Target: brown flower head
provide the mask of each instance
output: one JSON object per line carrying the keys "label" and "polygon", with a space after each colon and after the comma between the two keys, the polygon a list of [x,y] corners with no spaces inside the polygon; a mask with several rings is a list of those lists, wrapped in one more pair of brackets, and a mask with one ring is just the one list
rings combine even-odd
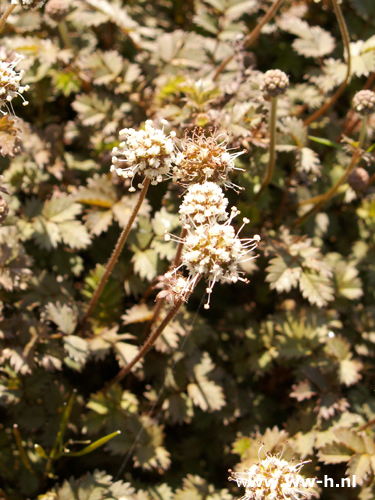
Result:
{"label": "brown flower head", "polygon": [[221,140],[221,135],[214,136],[212,130],[208,138],[202,129],[195,129],[191,136],[185,136],[185,138],[181,143],[181,158],[179,164],[174,169],[174,180],[185,187],[195,184],[202,184],[208,182],[212,182],[227,188],[230,187],[239,190],[240,188],[231,182],[228,177],[233,170],[243,170],[235,167],[235,159],[246,151],[234,152],[230,152],[227,148],[227,139]]}

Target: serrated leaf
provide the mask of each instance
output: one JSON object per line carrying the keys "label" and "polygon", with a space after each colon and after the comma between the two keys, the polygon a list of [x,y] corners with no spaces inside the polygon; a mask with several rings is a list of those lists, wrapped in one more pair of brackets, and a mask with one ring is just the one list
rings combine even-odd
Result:
{"label": "serrated leaf", "polygon": [[[123,367],[130,363],[139,352],[139,347],[135,345],[123,342],[118,342],[114,344],[114,350],[116,354],[116,358],[118,361],[120,367]],[[132,370],[136,370],[142,366],[142,359],[133,366]]]}
{"label": "serrated leaf", "polygon": [[302,171],[316,175],[320,175],[321,167],[319,156],[314,151],[307,147],[303,147],[300,151],[299,167]]}
{"label": "serrated leaf", "polygon": [[115,81],[124,68],[124,60],[116,50],[102,51],[98,50],[85,58],[82,62],[82,66],[87,70],[91,70],[93,73],[93,83],[96,85],[107,85],[110,83]]}
{"label": "serrated leaf", "polygon": [[345,359],[340,361],[339,370],[339,375],[340,383],[347,385],[345,386],[350,386],[357,383],[362,377],[362,376],[359,372],[362,370],[363,366],[361,362],[357,360]]}
{"label": "serrated leaf", "polygon": [[187,388],[189,397],[193,400],[193,403],[198,406],[204,411],[211,411],[220,410],[225,404],[224,394],[222,388],[207,378],[206,375],[212,371],[215,367],[210,358],[208,353],[204,353],[199,364],[196,364],[193,369],[195,379],[197,383],[190,383]]}
{"label": "serrated leaf", "polygon": [[208,32],[214,35],[215,35],[219,34],[220,30],[218,20],[218,18],[212,17],[211,13],[201,10],[194,16],[194,23],[199,26],[203,28]]}
{"label": "serrated leaf", "polygon": [[335,267],[335,280],[338,294],[350,300],[356,300],[360,298],[363,294],[362,285],[361,281],[358,277],[359,272],[354,266],[349,263],[343,262],[339,262]]}
{"label": "serrated leaf", "polygon": [[6,348],[2,350],[2,355],[4,359],[8,359],[12,368],[14,368],[15,372],[24,375],[31,373],[31,368],[28,361],[25,357],[21,348],[19,346],[14,348]]}
{"label": "serrated leaf", "polygon": [[302,269],[298,263],[293,261],[286,256],[280,256],[270,260],[270,265],[265,269],[268,273],[266,280],[267,282],[271,283],[270,288],[275,289],[280,293],[284,291],[289,292],[293,288],[297,287],[299,281],[302,273]]}
{"label": "serrated leaf", "polygon": [[332,287],[329,279],[323,276],[315,274],[305,269],[302,274],[300,279],[299,284],[303,297],[309,300],[310,303],[319,306],[317,307],[322,307],[326,306],[328,302],[334,300],[334,291]]}
{"label": "serrated leaf", "polygon": [[86,340],[80,337],[73,335],[69,335],[63,338],[64,348],[68,354],[70,358],[78,363],[83,365],[85,363],[89,353],[89,346]]}
{"label": "serrated leaf", "polygon": [[88,126],[98,125],[107,119],[111,107],[111,103],[109,99],[100,100],[96,94],[89,95],[81,94],[77,95],[75,100],[72,104],[72,106],[79,115],[80,120],[82,121],[83,125]]}
{"label": "serrated leaf", "polygon": [[56,195],[49,200],[45,202],[42,212],[43,217],[47,220],[58,224],[58,223],[74,219],[76,215],[80,214],[81,208],[79,204],[74,202],[72,198],[65,195],[60,196]]}
{"label": "serrated leaf", "polygon": [[299,37],[300,38],[293,41],[292,47],[301,55],[308,57],[321,57],[332,52],[335,46],[335,41],[331,34],[318,26],[311,27],[306,21],[304,21],[297,17],[286,14],[279,21],[281,28]]}
{"label": "serrated leaf", "polygon": [[359,40],[355,42],[350,43],[351,63],[351,72],[359,77],[363,75],[368,76],[375,68],[375,36],[373,36],[366,41]]}
{"label": "serrated leaf", "polygon": [[124,324],[129,324],[150,321],[153,316],[153,309],[145,304],[139,304],[129,308],[126,312],[121,318]]}
{"label": "serrated leaf", "polygon": [[170,420],[172,424],[176,423],[181,424],[190,422],[190,421],[193,416],[193,411],[192,402],[190,398],[184,393],[178,394],[173,394],[166,399],[163,403],[162,409],[166,412],[166,417]]}
{"label": "serrated leaf", "polygon": [[300,402],[306,399],[309,399],[315,395],[316,395],[316,392],[312,390],[312,387],[308,380],[304,380],[306,381],[301,381],[297,384],[292,385],[293,392],[290,393],[290,397],[296,398],[298,402]]}
{"label": "serrated leaf", "polygon": [[255,0],[231,0],[229,3],[230,7],[226,10],[225,15],[227,18],[233,21],[238,19],[244,14],[250,14],[259,9],[259,3]]}
{"label": "serrated leaf", "polygon": [[112,210],[101,210],[95,209],[97,210],[87,210],[86,214],[84,217],[86,225],[90,231],[90,233],[99,236],[103,232],[107,230],[112,223],[113,219],[113,215]]}
{"label": "serrated leaf", "polygon": [[352,457],[351,458],[348,463],[348,467],[346,471],[346,474],[352,477],[355,476],[357,485],[362,485],[367,477],[372,472],[371,459],[367,452],[362,454],[357,454]]}
{"label": "serrated leaf", "polygon": [[349,448],[342,444],[332,443],[333,444],[328,444],[323,447],[318,453],[319,460],[324,462],[326,464],[335,464],[337,463],[348,462],[354,453],[349,449]]}
{"label": "serrated leaf", "polygon": [[84,225],[79,221],[67,221],[59,224],[59,229],[63,243],[67,245],[72,248],[79,249],[85,248],[90,244],[91,240],[88,232]]}
{"label": "serrated leaf", "polygon": [[54,322],[64,334],[70,335],[74,331],[76,324],[76,315],[71,307],[65,304],[61,305],[58,301],[56,304],[51,303],[51,302],[46,305],[46,318]]}
{"label": "serrated leaf", "polygon": [[144,251],[136,251],[131,261],[134,263],[134,270],[142,279],[146,279],[151,282],[157,275],[157,270],[158,258],[154,250],[148,249]]}
{"label": "serrated leaf", "polygon": [[346,428],[337,428],[339,429],[334,429],[334,433],[338,440],[342,443],[348,448],[352,450],[353,452],[361,454],[366,452],[365,446],[363,438],[354,431],[350,429]]}

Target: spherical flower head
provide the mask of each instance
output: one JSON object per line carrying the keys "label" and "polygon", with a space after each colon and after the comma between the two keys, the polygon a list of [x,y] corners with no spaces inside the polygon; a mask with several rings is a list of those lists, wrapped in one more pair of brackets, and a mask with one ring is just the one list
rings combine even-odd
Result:
{"label": "spherical flower head", "polygon": [[45,11],[54,21],[59,22],[65,19],[69,12],[69,0],[49,0],[45,7]]}
{"label": "spherical flower head", "polygon": [[356,93],[353,99],[353,107],[357,113],[363,116],[368,115],[375,112],[375,93],[370,90],[363,90]]}
{"label": "spherical flower head", "polygon": [[289,79],[287,75],[282,71],[278,69],[267,71],[264,75],[264,80],[261,88],[266,98],[273,97],[284,94],[289,86]]}
{"label": "spherical flower head", "polygon": [[198,225],[208,223],[213,220],[217,222],[224,221],[228,218],[228,214],[226,210],[228,204],[228,200],[224,195],[222,189],[213,182],[206,182],[202,184],[194,184],[189,187],[181,205],[179,211],[183,225],[188,224],[192,221],[194,223]]}
{"label": "spherical flower head", "polygon": [[21,5],[23,8],[28,9],[32,9],[34,10],[42,7],[44,4],[46,0],[11,0],[11,4],[16,5]]}
{"label": "spherical flower head", "polygon": [[[140,173],[151,180],[151,184],[155,185],[167,178],[171,177],[170,171],[173,165],[176,165],[179,161],[179,156],[174,141],[175,133],[173,132],[167,137],[162,129],[154,128],[152,120],[148,120],[145,124],[145,129],[137,131],[131,128],[127,128],[120,131],[120,138],[124,139],[119,146],[113,149],[113,153],[111,171],[116,172],[120,176],[133,179],[136,174]],[[129,191],[136,191],[132,185]],[[126,163],[125,168],[121,167],[121,163]]]}
{"label": "spherical flower head", "polygon": [[308,461],[293,465],[289,462],[281,458],[281,454],[273,455],[267,453],[266,458],[251,466],[249,470],[244,472],[237,472],[229,471],[231,475],[228,480],[237,482],[237,486],[245,486],[245,493],[240,500],[287,500],[285,499],[297,500],[311,497],[313,495],[317,495],[311,489],[305,487],[304,479],[299,473],[304,464],[310,462]]}
{"label": "spherical flower head", "polygon": [[[240,213],[233,207],[231,216],[225,224],[213,223],[212,225],[206,224],[193,227],[185,226],[187,230],[183,252],[181,258],[181,265],[185,266],[189,272],[191,281],[194,282],[197,278],[204,277],[208,283],[208,287],[206,291],[208,294],[208,300],[204,308],[209,309],[210,298],[215,282],[234,283],[240,280],[246,282],[248,281],[242,277],[242,273],[239,269],[239,264],[249,252],[253,251],[258,245],[261,238],[257,235],[248,239],[240,239],[238,235],[244,225],[248,223],[249,219],[244,219],[244,222],[237,234],[230,224],[234,216]],[[254,256],[249,259],[256,258]]]}
{"label": "spherical flower head", "polygon": [[348,182],[351,187],[356,191],[363,191],[367,186],[370,179],[370,177],[368,173],[365,169],[361,167],[356,167],[351,173],[348,179]]}
{"label": "spherical flower head", "polygon": [[206,182],[212,182],[225,187],[231,187],[238,190],[238,186],[236,186],[229,180],[228,175],[234,170],[243,170],[235,167],[235,159],[246,151],[232,153],[227,150],[227,140],[220,141],[220,136],[215,137],[212,135],[206,137],[203,130],[199,129],[194,131],[191,137],[186,136],[181,145],[181,152],[179,164],[174,170],[174,179],[186,188],[192,184],[202,184]]}
{"label": "spherical flower head", "polygon": [[[24,74],[23,69],[19,72],[15,71],[15,67],[23,57],[17,54],[15,60],[11,62],[0,61],[0,110],[4,105],[9,111],[8,105],[10,105],[12,110],[11,102],[15,96],[22,96],[22,92],[29,90],[29,85],[21,86],[20,82]],[[29,103],[23,99],[23,105],[27,105]],[[6,114],[3,110],[2,114]]]}

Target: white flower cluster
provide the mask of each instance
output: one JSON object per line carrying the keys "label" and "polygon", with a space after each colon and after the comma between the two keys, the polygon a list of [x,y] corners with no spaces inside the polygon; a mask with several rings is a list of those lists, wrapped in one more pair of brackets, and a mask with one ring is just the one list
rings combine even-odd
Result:
{"label": "white flower cluster", "polygon": [[225,221],[228,217],[226,210],[228,204],[228,200],[224,195],[222,189],[213,182],[206,182],[202,184],[194,184],[189,187],[182,203],[179,209],[179,211],[183,225],[188,224],[191,220],[196,224],[203,224],[208,223],[212,220],[219,221]]}
{"label": "white flower cluster", "polygon": [[[210,303],[210,299],[215,283],[219,282],[226,283],[233,283],[239,281],[248,282],[242,276],[239,266],[240,262],[244,262],[244,258],[258,246],[260,238],[257,234],[252,238],[240,239],[239,234],[245,224],[249,223],[249,219],[243,218],[243,224],[237,234],[231,224],[234,217],[239,214],[238,208],[232,207],[229,219],[226,210],[228,202],[219,186],[211,182],[200,184],[193,184],[189,189],[179,210],[186,234],[183,240],[166,233],[165,240],[173,239],[184,244],[181,259],[181,264],[173,272],[167,273],[170,278],[175,273],[184,265],[189,272],[189,277],[184,285],[184,289],[179,291],[179,296],[183,297],[191,293],[200,278],[204,278],[208,283],[206,290],[208,294],[208,300],[204,307],[208,310]],[[250,260],[257,256],[253,256],[246,259]],[[224,224],[219,223],[226,220]]]}
{"label": "white flower cluster", "polygon": [[[132,180],[130,191],[135,191],[133,180],[138,173],[151,180],[151,184],[157,184],[166,179],[171,179],[188,188],[179,211],[185,234],[182,238],[177,238],[166,233],[165,240],[173,239],[183,245],[180,265],[164,275],[164,290],[158,294],[158,298],[165,298],[173,302],[186,300],[198,281],[203,277],[208,283],[208,300],[204,308],[209,308],[210,297],[215,283],[220,282],[233,283],[239,280],[246,282],[239,268],[239,263],[244,262],[243,258],[258,246],[260,238],[257,234],[253,238],[239,239],[239,233],[248,220],[244,218],[244,222],[237,234],[231,225],[232,219],[240,212],[234,207],[229,218],[226,210],[228,203],[220,186],[238,188],[228,180],[228,174],[235,169],[234,159],[243,152],[229,153],[226,140],[219,142],[219,136],[214,137],[211,133],[207,138],[202,130],[195,130],[191,137],[184,137],[179,151],[174,141],[176,134],[172,131],[168,137],[162,129],[155,128],[152,121],[147,120],[143,129],[137,131],[131,128],[121,130],[120,135],[124,140],[113,151],[111,171],[118,175]],[[178,270],[185,265],[190,275],[185,278]]]}
{"label": "white flower cluster", "polygon": [[[120,138],[124,139],[119,146],[114,148],[112,152],[113,153],[111,170],[123,177],[133,179],[136,174],[143,173],[145,177],[151,179],[151,184],[155,185],[161,182],[166,178],[171,178],[170,172],[172,167],[178,164],[181,159],[181,154],[177,149],[173,140],[176,134],[172,131],[168,137],[163,130],[154,128],[152,120],[148,120],[145,124],[145,129],[137,131],[131,128],[127,128],[120,131]],[[129,191],[136,191],[132,184]],[[121,163],[125,163],[125,167],[121,167]]]}
{"label": "white flower cluster", "polygon": [[259,463],[252,465],[248,471],[240,472],[234,472],[230,470],[231,475],[228,480],[237,482],[237,486],[245,486],[245,493],[240,500],[284,500],[288,499],[293,500],[305,499],[317,494],[310,487],[306,487],[304,478],[299,473],[304,464],[309,463],[309,461],[302,462],[294,465],[281,458],[281,453],[274,455],[267,453],[265,459],[261,460],[259,458]]}
{"label": "white flower cluster", "polygon": [[[4,105],[7,109],[9,104],[11,107],[11,100],[18,95],[22,97],[24,106],[28,104],[28,101],[25,100],[22,95],[23,92],[29,90],[29,85],[21,86],[20,83],[21,80],[24,75],[24,71],[17,72],[14,70],[15,66],[19,63],[22,58],[23,57],[17,54],[16,59],[11,62],[0,61],[0,110]],[[5,113],[2,111],[3,115]]]}
{"label": "white flower cluster", "polygon": [[11,0],[11,4],[14,5],[21,5],[25,8],[37,9],[42,7],[46,0]]}

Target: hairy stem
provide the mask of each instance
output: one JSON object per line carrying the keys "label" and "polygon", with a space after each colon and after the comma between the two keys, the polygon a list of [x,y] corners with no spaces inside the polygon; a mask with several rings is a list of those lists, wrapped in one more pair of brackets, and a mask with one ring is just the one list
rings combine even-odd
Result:
{"label": "hairy stem", "polygon": [[145,178],[144,185],[131,215],[126,226],[123,230],[117,242],[110,259],[105,269],[105,271],[97,287],[86,311],[76,328],[76,332],[83,326],[91,314],[112,271],[120,255],[131,229],[132,225],[146,195],[150,182],[150,178]]}
{"label": "hairy stem", "polygon": [[[171,268],[173,269],[179,266],[181,260],[181,256],[184,244],[184,240],[187,233],[187,229],[183,227],[181,231],[180,238],[181,241],[178,244],[177,250]],[[145,331],[145,336],[149,333],[153,325],[157,320],[159,316],[163,306],[165,302],[165,298],[158,299],[153,312],[153,315]]]}
{"label": "hairy stem", "polygon": [[133,360],[120,370],[118,374],[107,384],[103,390],[103,393],[107,393],[110,388],[115,384],[120,382],[131,370],[136,363],[145,356],[145,354],[149,351],[163,331],[170,321],[171,321],[178,311],[183,302],[183,299],[179,299],[174,305],[167,315],[161,323],[149,337],[141,348],[139,352],[133,359]]}
{"label": "hairy stem", "polygon": [[344,91],[349,81],[351,72],[350,40],[348,32],[344,18],[341,10],[337,0],[332,0],[334,10],[339,24],[340,30],[342,36],[344,47],[344,61],[346,52],[347,67],[347,71],[345,79],[341,85],[334,94],[331,99],[304,121],[304,125],[308,125],[322,115],[328,109],[332,106],[341,95]]}
{"label": "hairy stem", "polygon": [[[244,48],[246,48],[252,44],[260,34],[261,30],[266,23],[268,23],[275,14],[281,5],[284,0],[275,0],[277,1],[273,4],[259,23],[249,35],[245,38],[244,43]],[[227,65],[230,63],[234,56],[232,53],[228,58],[221,62],[218,68],[217,68],[213,77],[213,81],[216,81]]]}
{"label": "hairy stem", "polygon": [[[360,135],[358,143],[356,150],[353,155],[352,159],[350,163],[346,169],[343,175],[335,185],[321,197],[307,213],[300,217],[293,223],[292,227],[295,227],[303,222],[322,207],[331,197],[335,195],[340,186],[347,180],[350,174],[359,161],[360,160],[361,150],[366,136],[367,122],[367,117],[363,117],[362,121],[362,125]],[[310,201],[319,198],[315,197],[305,202],[312,202]]]}
{"label": "hairy stem", "polygon": [[254,202],[257,202],[271,181],[273,176],[276,156],[276,134],[277,112],[277,96],[271,98],[271,104],[269,120],[269,133],[270,137],[269,148],[269,160],[265,177],[262,184],[261,188],[255,197]]}
{"label": "hairy stem", "polygon": [[5,24],[6,20],[9,16],[16,6],[17,5],[10,5],[5,11],[3,15],[1,16],[0,21],[0,32],[1,32]]}

